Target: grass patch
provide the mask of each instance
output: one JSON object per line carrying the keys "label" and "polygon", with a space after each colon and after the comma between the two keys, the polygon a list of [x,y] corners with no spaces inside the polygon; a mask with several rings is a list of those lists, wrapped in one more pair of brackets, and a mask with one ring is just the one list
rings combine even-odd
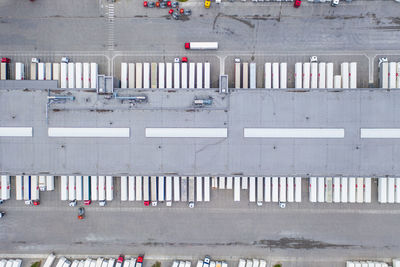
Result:
{"label": "grass patch", "polygon": [[282,267],[282,265],[280,264],[276,264],[272,267]]}
{"label": "grass patch", "polygon": [[161,267],[161,262],[157,261],[151,266],[154,267]]}
{"label": "grass patch", "polygon": [[31,266],[32,267],[40,267],[41,262],[39,260],[38,262],[34,262]]}
{"label": "grass patch", "polygon": [[187,2],[189,0],[177,0],[180,2]]}

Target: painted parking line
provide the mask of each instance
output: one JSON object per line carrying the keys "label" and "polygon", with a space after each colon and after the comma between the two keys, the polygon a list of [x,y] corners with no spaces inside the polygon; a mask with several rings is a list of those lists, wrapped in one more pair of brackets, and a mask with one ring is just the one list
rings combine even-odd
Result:
{"label": "painted parking line", "polygon": [[33,135],[33,131],[32,127],[0,127],[0,137],[32,137]]}
{"label": "painted parking line", "polygon": [[343,128],[284,128],[244,128],[244,137],[247,138],[344,138],[345,133]]}

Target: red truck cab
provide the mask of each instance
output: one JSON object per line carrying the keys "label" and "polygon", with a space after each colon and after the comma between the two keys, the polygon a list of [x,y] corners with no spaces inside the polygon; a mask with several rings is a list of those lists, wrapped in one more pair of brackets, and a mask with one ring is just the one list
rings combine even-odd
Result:
{"label": "red truck cab", "polygon": [[294,6],[295,8],[299,8],[301,5],[301,0],[295,0],[294,2]]}

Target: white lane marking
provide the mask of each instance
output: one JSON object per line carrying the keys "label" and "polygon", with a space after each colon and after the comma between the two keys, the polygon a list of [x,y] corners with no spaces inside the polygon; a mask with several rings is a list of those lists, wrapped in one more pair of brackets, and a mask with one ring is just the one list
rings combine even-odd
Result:
{"label": "white lane marking", "polygon": [[33,128],[31,127],[0,127],[0,137],[32,137],[33,135]]}
{"label": "white lane marking", "polygon": [[343,128],[309,128],[244,128],[244,137],[247,138],[344,138],[345,132]]}
{"label": "white lane marking", "polygon": [[145,128],[145,137],[164,138],[227,138],[228,134],[227,128]]}
{"label": "white lane marking", "polygon": [[385,139],[389,139],[400,138],[400,128],[373,128],[369,129],[365,128],[361,128],[360,130],[360,134],[361,138],[366,138],[364,139],[370,138]]}

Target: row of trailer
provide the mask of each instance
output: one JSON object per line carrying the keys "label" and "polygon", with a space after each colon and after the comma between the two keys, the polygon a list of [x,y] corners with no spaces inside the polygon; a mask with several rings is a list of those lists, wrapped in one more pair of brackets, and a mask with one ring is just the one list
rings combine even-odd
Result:
{"label": "row of trailer", "polygon": [[310,202],[344,203],[371,203],[371,178],[353,177],[310,177],[309,182],[309,198]]}
{"label": "row of trailer", "polygon": [[380,66],[379,76],[380,85],[379,83],[380,88],[391,89],[396,89],[394,88],[400,89],[400,62],[382,62]]}
{"label": "row of trailer", "polygon": [[[236,61],[235,66],[235,88],[253,89],[257,88],[257,81],[256,76],[257,70],[256,63],[251,63],[245,62],[241,63]],[[281,65],[283,76],[286,72],[286,63],[281,63]],[[279,69],[279,65],[278,63],[273,63],[277,65]],[[278,73],[277,79],[279,79],[279,74]],[[266,67],[267,65],[272,63],[266,63]],[[279,80],[278,81],[278,87],[279,85]],[[284,80],[286,81],[286,77]],[[282,84],[284,84],[283,81]]]}
{"label": "row of trailer", "polygon": [[[386,262],[370,261],[347,261],[346,263],[346,267],[387,267],[389,266]],[[393,259],[393,267],[400,267],[400,260]]]}
{"label": "row of trailer", "polygon": [[165,202],[167,206],[172,206],[172,201],[179,202],[189,202],[190,207],[194,206],[195,201],[199,202],[203,201],[208,202],[210,201],[210,177],[188,176],[178,177],[180,176],[121,176],[121,201],[144,201],[145,204],[150,203],[156,207],[158,202]]}
{"label": "row of trailer", "polygon": [[90,201],[98,201],[104,205],[106,201],[112,201],[114,193],[114,185],[113,176],[61,176],[61,201],[85,201],[85,204],[90,204]]}
{"label": "row of trailer", "polygon": [[[98,67],[98,63],[76,63],[72,62],[66,63],[67,62],[57,63],[45,63],[41,62],[37,63],[32,62],[30,66],[30,80],[58,80],[58,85],[62,88],[88,88],[95,89],[97,85]],[[16,74],[16,80],[24,80],[25,78],[24,64],[17,61],[16,66],[15,76]]]}
{"label": "row of trailer", "polygon": [[383,177],[378,179],[378,202],[381,203],[400,203],[400,178],[390,178]]}
{"label": "row of trailer", "polygon": [[327,88],[330,89],[334,88],[337,89],[341,88],[346,89],[353,89],[357,88],[357,62],[345,62],[341,63],[340,68],[340,75],[334,75],[334,64],[331,62],[327,63],[323,62],[309,62],[303,63],[299,62],[295,64],[295,72],[294,76],[295,82],[295,88],[302,89],[307,89],[311,88],[314,89],[318,88],[323,89]]}
{"label": "row of trailer", "polygon": [[[93,259],[88,258],[85,260],[75,260],[71,262],[71,261],[64,257],[60,257],[55,267],[114,267],[116,263],[116,259],[112,258],[108,258],[110,259],[99,257],[101,258]],[[47,259],[43,267],[51,267],[51,265],[46,265],[47,261]],[[50,254],[53,255],[55,254]]]}
{"label": "row of trailer", "polygon": [[5,80],[9,79],[9,63],[3,62],[1,62],[0,65],[0,80]]}
{"label": "row of trailer", "polygon": [[238,267],[265,267],[267,266],[267,262],[265,260],[259,259],[246,259],[248,260],[243,259],[239,259]]}
{"label": "row of trailer", "polygon": [[[249,194],[249,202],[256,202],[259,207],[265,202],[301,202],[301,177],[233,177],[234,201],[240,201],[241,189],[248,190]],[[232,178],[231,176],[226,178]]]}
{"label": "row of trailer", "polygon": [[0,267],[21,267],[22,263],[22,260],[20,259],[1,259],[0,262]]}
{"label": "row of trailer", "polygon": [[31,201],[39,201],[40,197],[40,191],[54,191],[54,176],[15,176],[16,200],[24,200],[26,204],[31,204]]}
{"label": "row of trailer", "polygon": [[184,62],[166,63],[127,63],[123,62],[121,65],[121,88],[166,88],[170,89],[191,88],[193,89],[210,88],[211,83],[210,62],[200,63],[188,63]]}

